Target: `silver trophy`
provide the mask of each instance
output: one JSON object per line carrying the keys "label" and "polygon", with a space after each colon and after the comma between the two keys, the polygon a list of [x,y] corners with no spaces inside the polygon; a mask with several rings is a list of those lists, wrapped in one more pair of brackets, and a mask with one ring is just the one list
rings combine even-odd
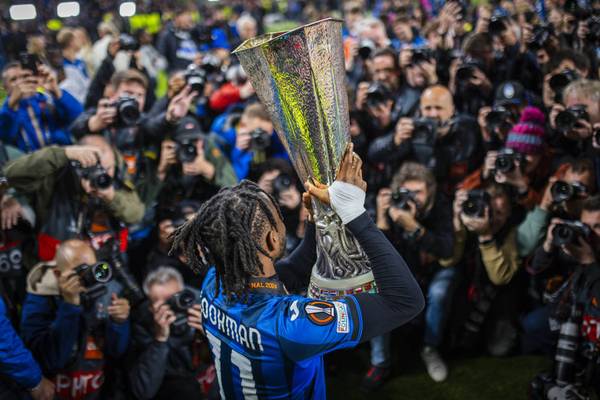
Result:
{"label": "silver trophy", "polygon": [[[343,21],[329,18],[285,32],[267,34],[247,40],[233,52],[239,59],[260,100],[267,108],[278,135],[285,147],[302,182],[312,178],[329,185],[333,183],[337,169],[346,146],[350,139],[348,97],[346,90],[343,48],[341,30]],[[334,211],[318,202],[313,202],[317,231],[317,261],[313,269],[308,292],[309,297],[331,300],[349,294],[365,291],[372,292],[376,289],[368,258],[354,237],[342,224],[340,219]]]}

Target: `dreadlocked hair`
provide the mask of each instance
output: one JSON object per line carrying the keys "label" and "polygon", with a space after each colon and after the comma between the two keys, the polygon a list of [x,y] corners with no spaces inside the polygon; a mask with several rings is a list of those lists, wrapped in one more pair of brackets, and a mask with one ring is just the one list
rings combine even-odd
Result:
{"label": "dreadlocked hair", "polygon": [[248,278],[264,272],[259,259],[259,252],[267,256],[269,255],[261,246],[261,239],[267,225],[275,227],[276,221],[273,208],[281,219],[281,212],[274,199],[253,182],[245,180],[235,187],[221,189],[216,195],[202,205],[194,217],[176,230],[173,235],[173,244],[170,252],[180,251],[187,260],[187,264],[195,273],[204,275],[213,264],[216,271],[216,296],[222,288],[228,299],[235,297],[244,301],[247,292]]}

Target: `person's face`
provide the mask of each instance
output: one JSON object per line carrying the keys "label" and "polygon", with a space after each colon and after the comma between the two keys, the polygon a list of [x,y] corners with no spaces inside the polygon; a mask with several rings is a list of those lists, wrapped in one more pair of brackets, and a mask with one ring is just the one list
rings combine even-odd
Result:
{"label": "person's face", "polygon": [[193,28],[194,24],[192,16],[190,12],[185,12],[180,14],[175,17],[174,23],[177,28],[181,30],[190,30]]}
{"label": "person's face", "polygon": [[159,241],[162,246],[166,247],[170,245],[172,241],[171,236],[175,230],[172,219],[166,219],[159,222]]}
{"label": "person's face", "polygon": [[394,24],[393,29],[395,34],[399,40],[406,43],[407,42],[412,42],[413,38],[413,33],[411,27],[411,25],[407,22],[402,21],[404,22],[398,22]]}
{"label": "person's face", "polygon": [[252,38],[256,36],[257,36],[257,28],[255,23],[248,22],[244,24],[241,27],[239,34],[242,40],[244,40]]}
{"label": "person's face", "polygon": [[448,94],[438,95],[432,95],[434,94],[421,97],[420,110],[423,117],[435,119],[442,123],[450,120],[454,112],[454,108],[452,98]]}
{"label": "person's face", "polygon": [[539,154],[529,154],[525,155],[525,157],[526,162],[525,169],[525,174],[529,175],[533,173],[537,168],[541,160],[542,156]]}
{"label": "person's face", "polygon": [[395,65],[394,59],[390,56],[382,56],[376,57],[372,60],[373,80],[387,84],[393,91],[399,87],[399,71],[396,70]]}
{"label": "person's face", "polygon": [[7,91],[10,94],[17,83],[25,71],[16,65],[15,67],[9,69],[5,71],[3,78],[4,84]]}
{"label": "person's face", "polygon": [[420,64],[414,64],[406,67],[406,77],[408,84],[412,87],[416,88],[423,87],[427,86],[427,76],[425,71]]}
{"label": "person's face", "polygon": [[175,294],[183,290],[183,287],[177,280],[173,279],[163,283],[157,283],[149,287],[148,297],[153,308],[162,304]]}
{"label": "person's face", "polygon": [[135,82],[124,82],[119,85],[116,91],[113,95],[113,101],[116,101],[119,97],[129,96],[134,98],[138,101],[139,111],[142,112],[144,108],[145,103],[146,89],[142,85]]}
{"label": "person's face", "polygon": [[417,206],[417,210],[421,211],[428,204],[429,196],[429,189],[424,181],[414,180],[408,180],[403,183],[402,187],[414,193],[415,197],[415,201]]}
{"label": "person's face", "polygon": [[588,97],[580,96],[572,92],[563,99],[564,104],[567,108],[575,106],[585,106],[586,110],[589,115],[590,121],[588,121],[592,124],[600,123],[600,104],[596,101],[594,101]]}
{"label": "person's face", "polygon": [[255,117],[251,118],[246,116],[247,115],[242,115],[238,127],[237,131],[238,135],[248,135],[254,130],[258,128],[262,129],[267,132],[271,133],[275,130],[271,121],[266,121]]}
{"label": "person's face", "polygon": [[511,206],[509,198],[505,193],[498,193],[495,195],[491,196],[491,201],[490,206],[492,215],[491,218],[491,224],[492,228],[498,231],[505,225],[509,218],[511,213]]}
{"label": "person's face", "polygon": [[567,33],[573,33],[575,30],[577,26],[577,21],[576,17],[572,14],[564,14],[563,18],[564,28],[564,32]]}
{"label": "person's face", "polygon": [[580,220],[591,228],[592,232],[592,237],[591,239],[593,248],[598,249],[600,246],[600,211],[593,211],[583,210],[581,214]]}

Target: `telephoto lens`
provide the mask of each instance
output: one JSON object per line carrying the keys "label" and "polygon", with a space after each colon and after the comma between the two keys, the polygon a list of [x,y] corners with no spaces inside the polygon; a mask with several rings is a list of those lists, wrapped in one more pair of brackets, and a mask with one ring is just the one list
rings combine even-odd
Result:
{"label": "telephoto lens", "polygon": [[176,154],[177,159],[182,163],[189,163],[194,161],[198,155],[196,144],[196,140],[184,140],[180,141],[177,141]]}
{"label": "telephoto lens", "polygon": [[563,386],[574,382],[575,376],[577,352],[579,347],[579,338],[581,319],[581,310],[575,302],[572,306],[571,313],[568,319],[564,322],[561,325],[555,356],[555,369],[556,383]]}
{"label": "telephoto lens", "polygon": [[118,125],[128,127],[135,126],[139,122],[141,115],[139,108],[139,104],[137,100],[133,97],[129,96],[122,96],[111,105],[117,109],[117,115],[116,120],[118,121]]}
{"label": "telephoto lens", "polygon": [[571,131],[577,127],[579,120],[584,120],[589,121],[590,117],[586,110],[585,106],[575,106],[567,108],[566,110],[560,112],[556,115],[555,122],[557,130],[562,133],[565,134]]}

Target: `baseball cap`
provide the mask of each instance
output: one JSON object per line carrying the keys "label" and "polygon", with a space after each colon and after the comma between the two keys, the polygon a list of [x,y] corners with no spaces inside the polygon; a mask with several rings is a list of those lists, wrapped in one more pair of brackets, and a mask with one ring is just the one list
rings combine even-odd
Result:
{"label": "baseball cap", "polygon": [[501,84],[496,90],[494,104],[497,105],[506,105],[510,104],[515,105],[522,105],[525,101],[525,92],[524,88],[520,82],[516,81],[508,81]]}
{"label": "baseball cap", "polygon": [[204,136],[205,134],[198,122],[194,117],[186,116],[180,120],[176,128],[174,138],[179,140],[184,139],[189,139],[198,138]]}

